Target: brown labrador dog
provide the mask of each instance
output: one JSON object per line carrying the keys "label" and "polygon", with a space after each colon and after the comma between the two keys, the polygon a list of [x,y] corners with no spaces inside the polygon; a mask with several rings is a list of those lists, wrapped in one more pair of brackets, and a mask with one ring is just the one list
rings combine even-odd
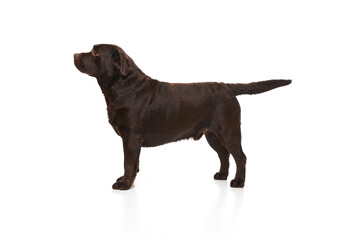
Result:
{"label": "brown labrador dog", "polygon": [[96,78],[105,97],[109,121],[116,133],[123,138],[124,161],[125,174],[112,185],[113,189],[127,190],[131,187],[139,170],[139,157],[141,147],[151,147],[190,138],[197,140],[205,134],[208,143],[217,153],[221,162],[220,170],[213,177],[218,180],[226,180],[228,175],[229,161],[229,153],[235,158],[237,169],[235,177],[230,183],[231,187],[243,187],[245,180],[245,171],[246,157],[241,146],[240,117],[240,106],[235,96],[243,94],[258,94],[272,89],[290,84],[292,80],[273,80],[244,84],[229,84],[212,82],[187,84],[162,82],[151,78],[143,73],[129,56],[119,47],[115,45],[102,44],[95,45],[89,53],[74,54],[74,63],[79,71]]}

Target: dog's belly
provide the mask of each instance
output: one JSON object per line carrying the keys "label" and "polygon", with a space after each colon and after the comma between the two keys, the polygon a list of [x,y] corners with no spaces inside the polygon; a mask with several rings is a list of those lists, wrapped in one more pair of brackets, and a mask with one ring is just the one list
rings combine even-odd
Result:
{"label": "dog's belly", "polygon": [[205,108],[202,108],[195,113],[189,114],[177,114],[173,117],[168,115],[157,115],[151,119],[150,123],[146,129],[143,139],[143,146],[149,147],[161,145],[172,142],[178,141],[184,139],[194,138],[196,140],[200,139],[203,134],[210,128],[210,124],[212,119],[212,111]]}
{"label": "dog's belly", "polygon": [[199,140],[202,136],[204,134],[208,131],[208,128],[203,127],[205,128],[199,129],[193,129],[186,131],[180,132],[182,131],[166,131],[168,132],[160,131],[148,131],[143,140],[142,146],[147,147],[153,147],[161,145],[172,142],[175,142],[180,140],[192,138],[195,140]]}

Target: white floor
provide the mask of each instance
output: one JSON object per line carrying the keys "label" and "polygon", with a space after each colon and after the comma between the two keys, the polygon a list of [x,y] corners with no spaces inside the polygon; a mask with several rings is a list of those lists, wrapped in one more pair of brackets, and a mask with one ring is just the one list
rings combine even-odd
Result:
{"label": "white floor", "polygon": [[[219,166],[217,156],[202,138],[199,142],[184,141],[156,148],[142,149],[140,171],[133,188],[128,191],[118,191],[110,189],[112,184],[122,171],[121,148],[114,148],[121,143],[114,138],[112,142],[96,139],[87,148],[79,142],[76,146],[80,149],[70,154],[65,151],[57,152],[55,157],[49,152],[44,155],[39,151],[39,159],[21,160],[3,163],[1,179],[2,192],[1,203],[1,239],[199,239],[358,239],[360,235],[358,226],[360,213],[359,202],[359,176],[356,169],[346,165],[351,163],[351,159],[343,159],[342,163],[317,156],[301,159],[307,154],[295,155],[289,148],[292,143],[275,141],[266,144],[261,140],[258,146],[248,146],[248,166],[246,187],[242,189],[230,189],[229,182],[234,174],[234,166],[232,158],[229,181],[216,181],[211,178]],[[63,143],[64,151],[76,143],[70,140]],[[263,132],[264,139],[270,133]],[[110,146],[101,145],[106,141]]]}

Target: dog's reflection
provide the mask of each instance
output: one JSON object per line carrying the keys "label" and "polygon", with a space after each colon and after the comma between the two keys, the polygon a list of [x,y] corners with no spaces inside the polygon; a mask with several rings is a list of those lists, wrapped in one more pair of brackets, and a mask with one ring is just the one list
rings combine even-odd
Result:
{"label": "dog's reflection", "polygon": [[123,235],[125,239],[139,239],[135,237],[137,237],[139,233],[139,229],[140,221],[139,223],[138,202],[138,198],[136,190],[134,186],[129,191],[123,192],[118,191],[114,191],[112,192],[116,195],[120,195],[122,202],[122,206],[120,210],[121,213],[119,217],[119,222],[120,226],[119,227],[120,235]]}
{"label": "dog's reflection", "polygon": [[208,239],[217,239],[219,238],[224,239],[228,239],[227,237],[231,235],[234,230],[239,230],[241,226],[239,226],[239,221],[241,217],[241,212],[244,200],[244,189],[229,189],[226,181],[214,181],[214,183],[217,187],[218,191],[215,198],[211,209],[209,209],[209,215],[207,225],[206,235],[208,235]]}
{"label": "dog's reflection", "polygon": [[[218,181],[214,180],[214,188],[211,194],[213,196],[208,196],[209,202],[205,208],[199,208],[206,211],[204,215],[202,211],[197,212],[195,207],[187,210],[184,206],[182,210],[174,208],[174,212],[180,211],[188,211],[192,214],[190,219],[184,219],[180,220],[184,225],[180,226],[185,229],[194,224],[198,224],[198,227],[191,230],[199,230],[194,235],[199,235],[206,236],[206,239],[213,239],[214,236],[226,239],[231,236],[233,231],[239,231],[241,227],[239,223],[241,219],[242,208],[244,200],[244,189],[240,189],[228,188],[228,181]],[[159,212],[157,217],[162,216],[167,217],[171,216],[175,218],[165,218],[168,220],[152,218],[155,222],[149,224],[157,223],[157,227],[153,228],[142,224],[149,217],[140,210],[144,210],[143,201],[139,202],[137,190],[133,187],[128,192],[113,191],[114,194],[119,196],[122,202],[119,217],[119,234],[128,239],[141,239],[144,235],[144,231],[154,235],[165,234],[170,234],[176,227],[165,229],[157,228],[163,224],[167,224],[173,221],[174,223],[179,222],[178,215],[174,216],[170,214]],[[145,213],[153,212],[153,209]],[[179,234],[187,234],[186,231]]]}

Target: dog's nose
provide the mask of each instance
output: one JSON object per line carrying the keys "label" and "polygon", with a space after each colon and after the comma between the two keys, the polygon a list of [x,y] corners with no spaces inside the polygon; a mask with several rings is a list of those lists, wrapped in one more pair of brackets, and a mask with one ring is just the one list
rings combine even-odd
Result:
{"label": "dog's nose", "polygon": [[80,54],[74,54],[74,58],[75,60],[79,60],[80,56]]}

